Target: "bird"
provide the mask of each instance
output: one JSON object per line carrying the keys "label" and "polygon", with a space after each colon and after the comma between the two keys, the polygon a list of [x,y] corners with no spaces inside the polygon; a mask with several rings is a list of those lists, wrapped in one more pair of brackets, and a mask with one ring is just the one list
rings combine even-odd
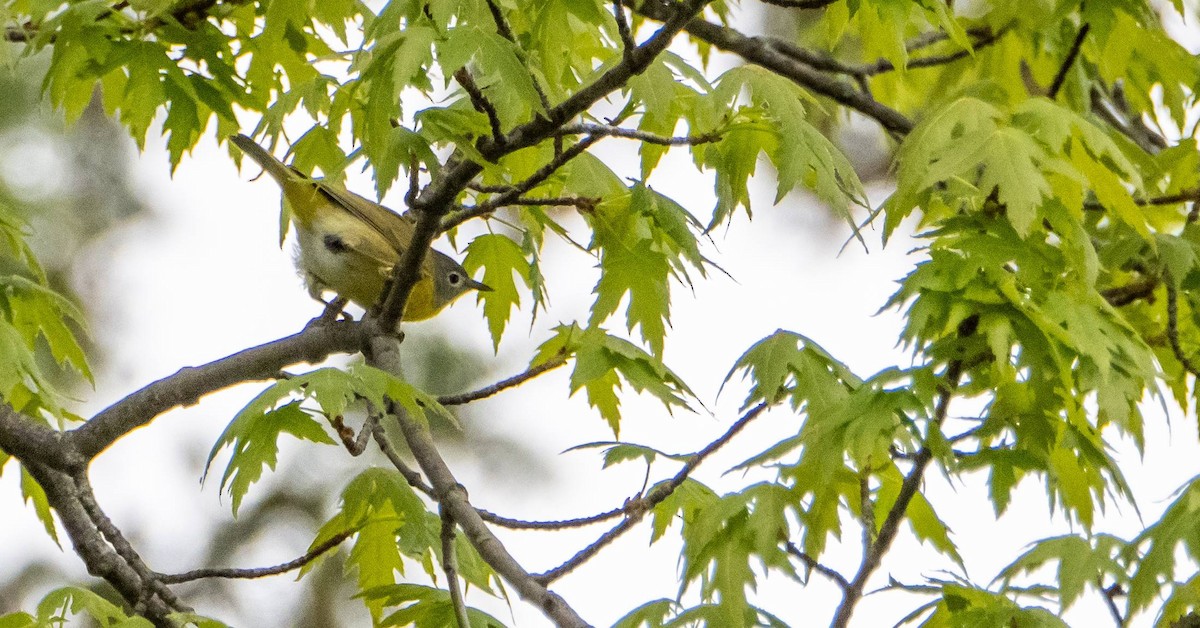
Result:
{"label": "bird", "polygon": [[[312,178],[285,164],[248,136],[237,134],[228,139],[263,168],[281,187],[284,205],[296,230],[298,249],[295,261],[311,297],[327,305],[326,316],[336,316],[347,300],[369,310],[377,303],[388,284],[393,268],[411,241],[415,230],[415,222],[382,205],[350,191],[331,181]],[[413,287],[401,318],[405,321],[418,321],[431,318],[462,295],[472,291],[493,291],[489,286],[473,279],[457,261],[440,251],[431,250],[426,256],[417,281]],[[336,293],[339,298],[327,303],[322,297],[325,291]]]}

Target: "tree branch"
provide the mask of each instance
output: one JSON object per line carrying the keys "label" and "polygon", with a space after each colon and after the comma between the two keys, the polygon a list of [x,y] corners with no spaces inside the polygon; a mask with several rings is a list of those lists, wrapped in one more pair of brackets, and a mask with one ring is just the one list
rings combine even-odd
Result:
{"label": "tree branch", "polygon": [[176,407],[193,405],[203,396],[236,384],[273,378],[285,366],[302,362],[314,363],[321,362],[333,353],[358,351],[363,338],[361,324],[354,322],[336,322],[322,325],[311,325],[300,333],[242,351],[202,366],[186,367],[131,394],[93,416],[87,423],[62,435],[67,444],[88,459],[93,458],[125,434],[152,421],[157,416]]}
{"label": "tree branch", "polygon": [[[823,72],[848,75],[860,79],[897,70],[896,65],[886,59],[880,59],[874,62],[856,65],[843,62],[826,53],[810,50],[786,41],[773,38],[764,38],[769,40],[778,50],[791,57]],[[904,67],[909,70],[944,65],[969,57],[974,52],[993,44],[1011,29],[1012,24],[993,32],[989,29],[973,31],[971,34],[977,37],[972,50],[960,49],[946,54],[925,56],[910,60]],[[935,41],[921,40],[907,47],[910,53],[937,42],[946,39],[943,37]]]}
{"label": "tree branch", "polygon": [[1157,278],[1148,276],[1140,279],[1134,280],[1127,284],[1106,289],[1100,292],[1101,296],[1113,307],[1120,307],[1141,299],[1151,297],[1161,281]]}
{"label": "tree branch", "polygon": [[481,517],[486,521],[495,525],[511,529],[544,530],[559,530],[583,527],[609,520],[629,512],[628,507],[621,507],[594,515],[572,519],[560,520],[539,521],[523,520],[506,517],[481,509],[477,509]]}
{"label": "tree branch", "polygon": [[462,528],[464,533],[483,559],[527,601],[539,609],[558,626],[581,627],[589,625],[559,596],[551,592],[524,569],[487,527],[468,500],[465,488],[457,481],[437,450],[427,426],[410,417],[402,408],[393,405],[389,413],[396,417],[412,452],[431,484],[440,507],[446,510]]}
{"label": "tree branch", "polygon": [[69,473],[85,468],[88,461],[65,441],[63,432],[52,429],[41,421],[18,412],[5,402],[0,401],[0,449],[23,461],[33,461]]}
{"label": "tree branch", "polygon": [[[505,517],[479,508],[475,508],[481,519],[488,523],[511,529],[550,530],[557,530],[587,526],[617,517],[627,510],[620,508],[582,518],[552,521],[531,521]],[[410,467],[401,457],[378,421],[374,421],[369,425],[373,435],[381,450],[410,486],[436,500],[435,490],[422,477],[420,473]]]}
{"label": "tree branch", "polygon": [[444,406],[461,405],[489,397],[502,391],[519,385],[542,374],[555,369],[565,364],[567,359],[563,356],[558,356],[540,364],[531,367],[524,372],[496,383],[471,392],[454,395],[443,395],[438,398],[438,402]]}
{"label": "tree branch", "polygon": [[839,573],[830,567],[823,565],[801,550],[793,542],[789,541],[784,545],[787,552],[805,564],[807,568],[820,574],[831,580],[841,588],[844,594],[849,589],[850,583]]}
{"label": "tree branch", "polygon": [[558,154],[545,165],[528,178],[508,188],[482,203],[448,215],[441,222],[440,231],[447,231],[471,219],[488,215],[500,208],[506,206],[547,179],[555,172],[568,162],[583,153],[601,138],[597,136],[588,136]]}
{"label": "tree branch", "polygon": [[[863,596],[868,579],[878,567],[896,537],[900,524],[904,520],[909,503],[917,493],[925,471],[934,456],[928,446],[923,446],[913,460],[911,469],[905,477],[895,501],[873,541],[865,547],[860,566],[854,578],[844,590],[843,599],[836,612],[831,628],[844,628],[848,626],[856,604]],[[936,405],[931,430],[941,426],[947,415],[950,401],[962,375],[963,363],[955,360],[948,365],[944,383],[941,388]],[[972,324],[967,331],[965,321],[959,332],[960,336],[971,335],[963,331],[974,332]]]}
{"label": "tree branch", "polygon": [[442,505],[440,509],[441,528],[440,535],[442,554],[442,567],[447,580],[447,585],[458,628],[471,628],[471,625],[462,591],[458,581],[457,564],[457,556],[455,548],[455,523],[449,509]]}
{"label": "tree branch", "polygon": [[457,70],[454,74],[454,78],[466,92],[474,108],[487,116],[492,135],[492,140],[501,145],[504,141],[504,135],[502,125],[497,111],[493,104],[489,101],[475,82],[469,71],[465,67]]}
{"label": "tree branch", "polygon": [[75,485],[74,495],[76,500],[93,524],[116,553],[140,578],[143,590],[143,597],[139,602],[150,596],[156,596],[177,612],[188,612],[192,610],[181,604],[178,599],[146,564],[121,532],[102,510],[96,500],[85,471],[80,471],[71,478]]}
{"label": "tree branch", "polygon": [[[812,91],[830,98],[875,120],[891,133],[899,135],[907,134],[914,126],[913,122],[897,111],[878,102],[846,82],[831,78],[810,66],[788,55],[776,40],[762,37],[748,37],[733,29],[695,18],[688,22],[685,29],[689,34],[722,50],[739,56],[749,62],[772,71]],[[659,20],[677,17],[680,12],[675,6],[662,1],[649,0],[634,6],[634,10],[649,18]]]}
{"label": "tree branch", "polygon": [[834,3],[838,0],[760,0],[766,4],[783,8],[792,8],[806,10],[812,10],[822,8]]}
{"label": "tree branch", "polygon": [[1049,99],[1054,100],[1064,84],[1067,74],[1075,62],[1081,50],[1082,45],[1090,29],[1090,24],[1084,23],[1078,32],[1067,55],[1055,76],[1048,90],[1047,95]]}
{"label": "tree branch", "polygon": [[1167,294],[1167,312],[1168,316],[1167,337],[1173,353],[1185,370],[1195,376],[1200,378],[1200,368],[1187,356],[1180,343],[1178,331],[1178,314],[1177,309],[1178,291],[1168,272],[1165,283]]}
{"label": "tree branch", "polygon": [[638,140],[645,143],[666,146],[697,145],[719,141],[722,137],[721,133],[713,132],[687,136],[671,137],[666,137],[634,129],[630,129],[612,125],[605,125],[589,123],[563,125],[557,133],[561,135],[581,135],[618,137]]}
{"label": "tree branch", "polygon": [[45,491],[48,500],[71,541],[76,554],[81,558],[89,573],[110,583],[125,600],[158,628],[175,628],[175,624],[167,616],[176,611],[143,581],[137,570],[115,551],[105,539],[80,501],[75,481],[67,474],[30,460],[22,460],[23,466]]}
{"label": "tree branch", "polygon": [[595,555],[598,551],[635,526],[647,512],[669,497],[676,489],[684,483],[695,468],[712,454],[727,443],[768,407],[767,403],[760,403],[740,417],[723,435],[689,458],[680,471],[668,481],[657,485],[642,498],[627,500],[623,510],[627,517],[562,564],[537,576],[538,580],[545,583],[552,582],[573,570]]}
{"label": "tree branch", "polygon": [[209,578],[236,579],[252,579],[281,574],[303,567],[340,544],[354,534],[357,530],[346,530],[319,544],[298,558],[274,566],[257,568],[205,568],[193,570],[179,574],[157,574],[158,578],[167,584],[176,584]]}
{"label": "tree branch", "polygon": [[[556,129],[572,118],[584,112],[612,92],[621,88],[630,78],[643,72],[658,55],[662,53],[685,25],[707,5],[710,0],[688,0],[676,8],[657,32],[594,81],[579,90],[558,105],[547,109],[545,115],[518,126],[505,136],[506,140],[502,145],[492,141],[481,141],[478,148],[485,160],[494,161],[505,154],[531,146],[552,137]],[[456,197],[482,170],[482,166],[470,160],[461,159],[442,170],[442,175],[430,182],[412,203],[411,208],[418,217],[410,243],[393,269],[390,288],[375,323],[377,332],[389,333],[396,328],[431,242],[438,234],[441,220],[452,208]]]}

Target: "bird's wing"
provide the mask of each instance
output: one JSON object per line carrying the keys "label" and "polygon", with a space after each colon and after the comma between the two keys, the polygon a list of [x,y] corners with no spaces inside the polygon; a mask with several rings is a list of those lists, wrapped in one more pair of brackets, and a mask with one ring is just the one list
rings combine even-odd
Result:
{"label": "bird's wing", "polygon": [[329,182],[319,181],[321,191],[337,204],[358,219],[372,228],[391,244],[397,253],[402,253],[411,241],[415,228],[414,223],[410,220],[384,206]]}

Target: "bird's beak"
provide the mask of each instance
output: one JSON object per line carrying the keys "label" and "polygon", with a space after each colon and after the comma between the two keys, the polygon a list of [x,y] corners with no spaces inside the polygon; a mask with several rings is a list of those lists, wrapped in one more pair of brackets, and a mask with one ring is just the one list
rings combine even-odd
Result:
{"label": "bird's beak", "polygon": [[483,292],[489,292],[493,291],[493,288],[481,282],[468,278],[467,283],[467,287],[473,289]]}

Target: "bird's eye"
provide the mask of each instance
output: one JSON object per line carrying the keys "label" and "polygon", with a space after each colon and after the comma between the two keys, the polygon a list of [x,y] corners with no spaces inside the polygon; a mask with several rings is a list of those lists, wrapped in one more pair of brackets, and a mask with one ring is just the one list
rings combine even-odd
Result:
{"label": "bird's eye", "polygon": [[457,272],[450,272],[447,278],[451,286],[455,286],[459,285],[462,281],[462,276]]}

